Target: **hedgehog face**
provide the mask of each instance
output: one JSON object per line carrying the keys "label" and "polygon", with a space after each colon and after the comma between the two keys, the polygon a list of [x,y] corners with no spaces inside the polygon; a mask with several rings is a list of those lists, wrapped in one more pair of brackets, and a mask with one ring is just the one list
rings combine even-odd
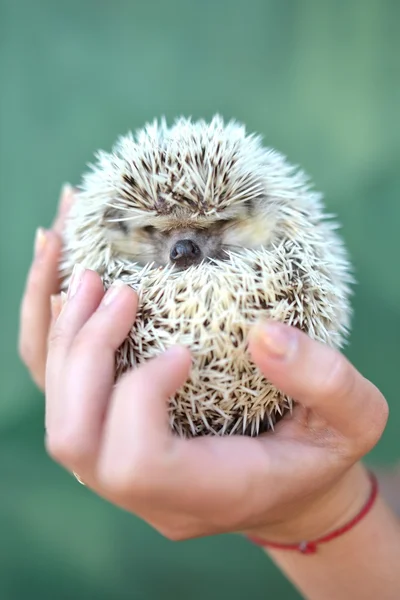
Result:
{"label": "hedgehog face", "polygon": [[152,263],[156,266],[175,265],[179,270],[213,260],[227,260],[229,251],[239,248],[255,248],[269,243],[277,232],[276,221],[272,212],[261,206],[259,201],[248,201],[232,210],[227,209],[216,215],[201,216],[178,214],[166,216],[160,214],[139,216],[134,209],[124,211],[112,208],[106,211],[104,217],[104,225],[107,239],[115,255],[129,259],[141,265]]}

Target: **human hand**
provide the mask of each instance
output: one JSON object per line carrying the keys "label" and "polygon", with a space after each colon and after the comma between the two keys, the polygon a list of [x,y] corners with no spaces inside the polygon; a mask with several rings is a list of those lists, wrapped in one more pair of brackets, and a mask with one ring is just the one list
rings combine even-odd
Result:
{"label": "human hand", "polygon": [[78,474],[88,487],[111,502],[139,516],[168,538],[178,540],[227,532],[246,532],[285,542],[314,538],[342,524],[357,513],[367,498],[369,481],[359,461],[378,441],[385,427],[388,411],[386,401],[375,387],[358,373],[341,354],[312,340],[299,330],[278,324],[264,323],[254,327],[249,338],[249,350],[255,362],[268,379],[299,402],[294,411],[278,424],[275,432],[252,438],[242,436],[179,438],[168,427],[167,399],[184,383],[189,374],[191,359],[188,349],[176,347],[126,374],[114,388],[114,353],[128,334],[135,317],[137,302],[136,294],[126,285],[114,285],[105,295],[100,278],[94,272],[75,269],[67,301],[53,326],[50,338],[46,382],[46,443],[49,454],[67,469]]}
{"label": "human hand", "polygon": [[55,304],[60,304],[60,283],[58,273],[58,269],[61,246],[61,233],[65,218],[74,198],[74,189],[67,184],[63,189],[60,199],[58,213],[50,229],[46,230],[39,228],[36,233],[34,254],[34,258],[28,274],[20,310],[19,353],[22,360],[27,367],[33,379],[40,389],[44,390],[45,371],[48,335],[51,322],[51,301]]}

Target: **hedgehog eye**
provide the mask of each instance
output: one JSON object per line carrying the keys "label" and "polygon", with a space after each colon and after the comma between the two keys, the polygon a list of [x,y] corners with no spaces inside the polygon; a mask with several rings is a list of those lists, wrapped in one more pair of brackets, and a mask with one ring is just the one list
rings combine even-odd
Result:
{"label": "hedgehog eye", "polygon": [[103,223],[106,228],[123,232],[126,235],[129,231],[128,223],[121,218],[121,212],[116,209],[110,208],[105,211],[103,218]]}
{"label": "hedgehog eye", "polygon": [[216,225],[219,227],[226,227],[231,225],[234,224],[235,220],[236,219],[231,218],[229,219],[221,219],[217,221]]}
{"label": "hedgehog eye", "polygon": [[149,235],[151,235],[155,233],[156,229],[154,226],[149,225],[142,228],[142,231],[148,234]]}

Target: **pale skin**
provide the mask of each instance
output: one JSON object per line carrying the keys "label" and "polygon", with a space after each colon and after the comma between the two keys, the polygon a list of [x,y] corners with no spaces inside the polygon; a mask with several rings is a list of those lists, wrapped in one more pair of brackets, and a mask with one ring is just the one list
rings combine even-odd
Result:
{"label": "pale skin", "polygon": [[[240,436],[179,439],[168,429],[167,399],[184,383],[192,367],[189,349],[177,346],[129,373],[113,388],[114,353],[134,322],[138,300],[135,293],[125,285],[114,286],[105,294],[98,274],[77,268],[65,304],[61,304],[57,274],[62,220],[74,196],[69,188],[64,192],[59,215],[52,229],[39,234],[21,310],[20,353],[34,380],[46,393],[46,447],[51,457],[69,471],[78,473],[88,488],[116,505],[141,517],[169,539],[180,540],[229,532],[250,533],[266,539],[286,543],[318,538],[352,519],[364,505],[370,492],[370,483],[361,459],[376,445],[386,425],[388,410],[384,397],[374,385],[357,372],[343,355],[314,341],[296,329],[264,321],[253,327],[249,337],[249,354],[268,379],[299,402],[292,415],[280,422],[275,432],[255,439]],[[370,599],[394,600],[400,598],[400,523],[381,495],[369,514],[353,530],[320,548],[314,556],[291,551],[268,551],[271,557],[307,600]]]}

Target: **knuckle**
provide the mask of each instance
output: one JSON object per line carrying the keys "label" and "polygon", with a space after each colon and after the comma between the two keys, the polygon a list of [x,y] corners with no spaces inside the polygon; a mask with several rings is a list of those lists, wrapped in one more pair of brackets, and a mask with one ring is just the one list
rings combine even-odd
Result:
{"label": "knuckle", "polygon": [[33,381],[40,390],[44,391],[45,389],[45,367],[43,367],[41,371],[34,371],[36,372],[31,371],[31,376]]}
{"label": "knuckle", "polygon": [[387,402],[385,398],[379,393],[379,400],[376,404],[374,412],[372,419],[375,425],[375,428],[377,435],[381,436],[386,426],[388,420],[389,414],[389,407]]}
{"label": "knuckle", "polygon": [[87,459],[88,452],[85,446],[82,442],[82,436],[77,435],[77,431],[66,430],[53,433],[48,433],[46,439],[46,451],[55,461],[67,466],[78,465]]}
{"label": "knuckle", "polygon": [[157,531],[164,537],[170,541],[176,542],[185,541],[190,539],[194,537],[193,533],[192,533],[185,527],[177,525],[171,525],[163,525],[156,527]]}
{"label": "knuckle", "polygon": [[129,478],[122,474],[119,470],[102,466],[98,470],[97,478],[102,488],[108,493],[114,496],[115,495],[120,498],[124,498],[128,495],[129,487]]}
{"label": "knuckle", "polygon": [[387,401],[378,389],[374,386],[373,394],[374,394],[373,404],[369,420],[370,426],[366,431],[364,437],[364,445],[367,452],[373,449],[379,441],[385,429],[389,415],[389,407]]}
{"label": "knuckle", "polygon": [[148,499],[155,491],[155,482],[154,470],[147,459],[142,460],[139,458],[128,460],[116,459],[112,458],[99,465],[98,472],[98,478],[102,486],[108,493],[124,498]]}
{"label": "knuckle", "polygon": [[92,354],[101,348],[103,352],[110,350],[111,351],[115,351],[118,345],[114,343],[115,331],[115,326],[112,322],[107,324],[101,321],[101,319],[94,318],[94,320],[87,322],[83,328],[77,334],[72,345],[72,349],[74,353],[83,355]]}
{"label": "knuckle", "polygon": [[379,392],[380,397],[379,412],[378,418],[379,418],[382,431],[383,432],[385,428],[389,418],[389,406],[387,401],[385,397]]}
{"label": "knuckle", "polygon": [[25,337],[20,337],[18,344],[18,352],[19,356],[26,366],[30,367],[35,353],[32,352],[32,345],[30,341],[29,343]]}
{"label": "knuckle", "polygon": [[93,352],[93,349],[96,349],[100,346],[98,336],[95,335],[94,332],[90,332],[88,329],[84,328],[78,333],[73,341],[71,348],[71,351],[78,356],[85,356]]}
{"label": "knuckle", "polygon": [[64,328],[60,322],[56,322],[50,330],[48,336],[48,346],[53,348],[61,346],[65,343],[66,337]]}
{"label": "knuckle", "polygon": [[351,440],[346,440],[349,445],[349,449],[348,454],[358,459],[362,458],[372,450],[379,442],[385,429],[389,415],[389,407],[385,398],[377,388],[368,382],[372,386],[371,391],[371,397],[366,399],[365,413],[362,417],[362,434]]}
{"label": "knuckle", "polygon": [[43,290],[46,286],[47,276],[47,269],[43,268],[44,264],[43,262],[34,261],[32,264],[28,274],[26,282],[25,295],[24,299],[27,304],[33,299],[43,294]]}
{"label": "knuckle", "polygon": [[27,301],[32,294],[36,294],[41,287],[42,281],[41,282],[42,269],[39,268],[39,264],[35,261],[31,265],[27,278],[26,283],[25,300]]}
{"label": "knuckle", "polygon": [[46,444],[45,444],[48,455],[56,461],[63,463],[65,455],[65,448],[64,443],[61,439],[59,435],[51,434],[48,431],[46,438]]}
{"label": "knuckle", "polygon": [[322,383],[324,392],[326,396],[331,397],[344,398],[351,394],[355,385],[355,374],[346,359],[339,353],[335,353],[329,369],[325,375],[323,383]]}
{"label": "knuckle", "polygon": [[44,365],[45,361],[39,348],[35,346],[34,340],[29,340],[25,338],[21,338],[18,343],[18,354],[23,363],[28,369],[35,382],[43,380]]}

